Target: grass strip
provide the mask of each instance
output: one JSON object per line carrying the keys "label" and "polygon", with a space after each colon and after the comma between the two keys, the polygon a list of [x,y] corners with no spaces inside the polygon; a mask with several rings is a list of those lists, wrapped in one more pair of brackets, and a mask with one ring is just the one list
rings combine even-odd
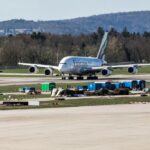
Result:
{"label": "grass strip", "polygon": [[148,103],[150,103],[150,97],[138,97],[134,98],[136,97],[132,98],[105,98],[89,99],[85,99],[69,100],[59,101],[57,100],[53,101],[49,101],[41,102],[39,107],[23,106],[4,106],[0,105],[0,110],[4,110],[17,109],[31,109],[48,108],[58,108],[69,107],[73,107],[90,106],[94,106],[107,105],[111,105],[126,104],[143,103],[143,104]]}

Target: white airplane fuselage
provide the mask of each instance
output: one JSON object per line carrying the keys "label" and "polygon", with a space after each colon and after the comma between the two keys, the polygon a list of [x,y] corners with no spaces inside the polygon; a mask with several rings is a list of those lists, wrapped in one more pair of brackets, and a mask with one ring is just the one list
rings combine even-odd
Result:
{"label": "white airplane fuselage", "polygon": [[92,67],[98,67],[102,66],[102,65],[107,62],[105,62],[101,59],[100,59],[93,57],[85,57],[71,56],[67,56],[69,57],[65,57],[60,61],[59,66],[59,71],[64,74],[82,75],[90,73],[92,73]]}

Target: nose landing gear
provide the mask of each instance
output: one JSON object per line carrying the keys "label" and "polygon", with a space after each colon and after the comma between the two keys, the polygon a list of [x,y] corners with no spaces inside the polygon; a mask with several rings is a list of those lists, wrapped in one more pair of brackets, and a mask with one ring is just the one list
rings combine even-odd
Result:
{"label": "nose landing gear", "polygon": [[[63,74],[62,75],[62,80],[66,80],[66,79],[70,80],[74,80],[74,76],[70,75],[67,77]],[[98,80],[98,76],[94,75],[89,75],[89,77],[88,75],[86,79],[89,80]],[[79,80],[84,80],[84,77],[82,76],[77,76],[76,79]]]}
{"label": "nose landing gear", "polygon": [[74,77],[73,76],[69,76],[68,79],[70,80],[74,80]]}
{"label": "nose landing gear", "polygon": [[64,76],[62,76],[62,80],[66,80],[66,77]]}
{"label": "nose landing gear", "polygon": [[87,75],[87,80],[98,80],[98,76],[94,75],[89,75],[88,77]]}
{"label": "nose landing gear", "polygon": [[62,80],[66,80],[66,78],[63,72],[61,76],[62,78]]}
{"label": "nose landing gear", "polygon": [[85,78],[82,76],[77,76],[77,80],[83,80]]}

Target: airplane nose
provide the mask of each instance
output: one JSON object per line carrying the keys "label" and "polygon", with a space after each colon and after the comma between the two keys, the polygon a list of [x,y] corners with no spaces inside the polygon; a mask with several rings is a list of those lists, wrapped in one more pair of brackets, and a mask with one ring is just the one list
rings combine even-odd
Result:
{"label": "airplane nose", "polygon": [[59,71],[62,72],[63,72],[63,64],[59,64]]}

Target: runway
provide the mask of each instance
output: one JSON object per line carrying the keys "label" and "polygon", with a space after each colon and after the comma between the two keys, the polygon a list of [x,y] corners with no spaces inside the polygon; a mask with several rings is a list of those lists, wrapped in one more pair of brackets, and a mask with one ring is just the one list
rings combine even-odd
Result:
{"label": "runway", "polygon": [[127,150],[149,150],[150,148],[150,104],[135,104],[133,105],[126,105],[104,106],[83,107],[73,108],[44,109],[32,110],[22,110],[4,111],[0,111],[0,149],[5,150],[59,150],[120,150],[120,149]]}
{"label": "runway", "polygon": [[99,76],[99,80],[61,80],[61,77],[46,77],[48,76],[40,77],[30,77],[32,76],[28,77],[0,77],[0,86],[10,85],[14,85],[31,84],[40,84],[44,82],[48,82],[65,83],[74,83],[81,82],[79,83],[98,81],[96,82],[101,81],[113,80],[114,81],[123,80],[128,79],[126,80],[135,79],[145,80],[149,81],[150,79],[150,74],[143,74],[141,75],[114,75],[107,77]]}

